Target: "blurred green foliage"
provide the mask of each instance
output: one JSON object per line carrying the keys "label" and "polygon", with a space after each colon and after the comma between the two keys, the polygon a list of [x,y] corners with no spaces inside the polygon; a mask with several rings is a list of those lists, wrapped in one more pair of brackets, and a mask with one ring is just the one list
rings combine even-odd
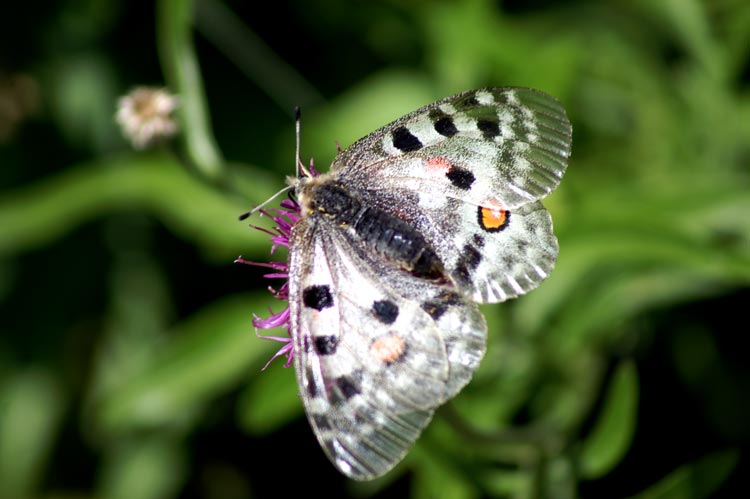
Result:
{"label": "blurred green foliage", "polygon": [[[0,24],[0,499],[93,497],[139,499],[182,497],[235,499],[314,489],[357,496],[564,498],[575,497],[694,498],[747,496],[750,372],[742,346],[750,295],[750,5],[745,0],[515,1],[265,2],[265,13],[249,2],[215,0],[139,2],[70,0],[43,5],[8,4]],[[393,473],[371,483],[349,483],[330,467],[305,423],[292,372],[278,362],[259,372],[277,345],[255,338],[251,315],[279,309],[258,269],[230,265],[237,253],[259,262],[268,259],[268,238],[238,222],[236,216],[279,189],[293,166],[292,105],[303,105],[303,150],[323,170],[341,146],[422,105],[461,90],[490,85],[527,85],[556,95],[568,110],[574,128],[573,157],[561,187],[548,200],[562,249],[556,270],[538,290],[511,303],[484,307],[490,326],[489,352],[471,385],[439,413],[413,451]],[[149,152],[131,152],[113,122],[117,96],[135,85],[163,83],[180,97],[180,137]]]}

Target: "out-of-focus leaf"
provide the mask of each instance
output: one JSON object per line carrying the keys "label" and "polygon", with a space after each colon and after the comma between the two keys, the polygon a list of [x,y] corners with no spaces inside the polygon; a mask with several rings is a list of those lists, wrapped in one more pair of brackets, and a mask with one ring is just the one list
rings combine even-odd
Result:
{"label": "out-of-focus leaf", "polygon": [[674,33],[687,50],[707,68],[712,70],[717,77],[718,70],[724,61],[717,53],[714,46],[704,4],[696,0],[667,0],[660,2],[652,2],[639,0],[636,4],[647,12],[654,14],[654,18],[662,19],[668,29]]}
{"label": "out-of-focus leaf", "polygon": [[158,354],[167,338],[166,332],[171,314],[170,298],[163,270],[151,257],[150,253],[142,252],[139,239],[147,228],[121,219],[107,224],[111,233],[110,238],[113,247],[112,270],[110,274],[110,302],[105,329],[98,339],[97,351],[92,362],[92,381],[87,388],[89,401],[95,400],[126,379],[140,372]]}
{"label": "out-of-focus leaf", "polygon": [[223,259],[236,257],[241,248],[243,253],[258,253],[265,248],[270,248],[267,237],[237,221],[237,216],[248,209],[250,202],[260,203],[277,190],[277,185],[266,181],[266,176],[259,172],[254,178],[255,188],[247,193],[248,204],[244,204],[202,183],[173,160],[165,156],[151,155],[129,155],[103,161],[97,164],[78,166],[36,185],[0,197],[0,254],[11,254],[47,243],[89,220],[117,210],[144,210],[153,214],[179,235],[193,241],[210,253]]}
{"label": "out-of-focus leaf", "polygon": [[604,358],[596,349],[582,345],[568,345],[566,340],[553,333],[547,339],[545,347],[540,347],[545,353],[541,355],[542,361],[550,366],[546,369],[537,365],[532,375],[536,377],[546,377],[545,382],[529,395],[531,400],[528,410],[542,427],[550,427],[560,433],[564,432],[569,433],[580,425],[593,405],[601,387],[601,379],[604,372]]}
{"label": "out-of-focus leaf", "polygon": [[206,307],[197,314],[174,328],[170,333],[171,339],[140,373],[114,387],[94,405],[99,425],[106,431],[121,431],[125,429],[156,425],[179,421],[214,396],[240,381],[247,375],[250,366],[257,365],[271,353],[273,345],[258,339],[252,332],[252,312],[264,299],[245,296],[235,296]]}
{"label": "out-of-focus leaf", "polygon": [[542,89],[562,97],[560,91],[568,88],[575,77],[575,69],[581,53],[578,42],[572,37],[568,38],[565,33],[559,32],[552,43],[544,34],[556,29],[554,16],[540,16],[527,20],[521,25],[510,20],[497,10],[496,4],[484,0],[455,3],[443,3],[431,5],[429,10],[418,17],[423,23],[429,48],[430,62],[441,81],[446,83],[451,92],[457,89],[467,90],[478,85],[519,85]]}
{"label": "out-of-focus leaf", "polygon": [[574,499],[577,497],[576,476],[574,469],[569,458],[564,455],[557,455],[544,463],[541,491],[537,495],[546,499]]}
{"label": "out-of-focus leaf", "polygon": [[46,461],[49,456],[64,407],[65,400],[60,388],[51,373],[38,368],[33,368],[12,375],[0,384],[0,497],[19,499],[36,497],[36,489]]}
{"label": "out-of-focus leaf", "polygon": [[489,304],[480,307],[488,322],[488,342],[486,354],[471,382],[452,403],[455,408],[471,426],[488,431],[494,431],[505,426],[519,409],[528,401],[530,386],[534,379],[534,374],[537,364],[537,353],[532,338],[519,328],[513,318],[513,304]]}
{"label": "out-of-focus leaf", "polygon": [[416,499],[429,499],[437,497],[444,497],[454,499],[473,499],[480,496],[479,491],[463,476],[452,466],[450,460],[440,453],[430,453],[424,445],[412,449],[409,463],[413,470],[412,487],[412,496]]}
{"label": "out-of-focus leaf", "polygon": [[[270,364],[266,370],[262,372],[258,371],[253,377],[253,381],[243,393],[239,403],[238,416],[242,427],[251,434],[261,435],[270,433],[303,414],[302,401],[299,395],[293,368],[285,369],[283,365],[287,358],[281,357]],[[280,347],[282,343],[273,343],[269,341],[271,347],[275,346]]]}
{"label": "out-of-focus leaf", "polygon": [[116,96],[114,69],[111,62],[96,53],[86,53],[75,56],[70,56],[54,66],[46,78],[45,86],[51,88],[54,116],[59,124],[59,128],[71,142],[78,146],[85,145],[93,148],[98,151],[106,151],[118,142],[118,132],[113,119]]}
{"label": "out-of-focus leaf", "polygon": [[[596,275],[597,285],[607,289],[597,295],[599,300],[608,295],[618,300],[617,315],[624,318],[647,307],[672,303],[700,296],[712,288],[750,283],[750,222],[745,215],[750,209],[750,196],[740,192],[726,192],[720,196],[706,195],[698,204],[683,199],[679,204],[665,205],[664,200],[642,201],[635,207],[619,211],[615,208],[625,204],[616,200],[627,195],[613,190],[610,201],[591,202],[568,230],[564,225],[560,231],[560,256],[552,275],[538,289],[516,302],[516,319],[525,330],[540,331],[552,320],[553,314],[561,311],[575,320],[593,322],[594,312],[589,291],[593,283],[588,280],[591,275]],[[638,289],[632,288],[628,297],[613,297],[612,290],[620,285],[617,281],[628,281],[634,278],[642,281]],[[739,238],[727,248],[715,238],[722,233],[735,235]],[[643,283],[650,273],[654,274],[650,286]],[[630,310],[623,309],[622,304],[629,304]],[[607,274],[607,264],[613,269]],[[581,298],[577,308],[575,298]],[[665,280],[665,273],[673,277]],[[636,298],[635,302],[625,298]]]}
{"label": "out-of-focus leaf", "polygon": [[739,453],[733,449],[714,453],[692,463],[682,466],[639,494],[630,499],[697,499],[710,498],[728,477],[739,461]]}
{"label": "out-of-focus leaf", "polygon": [[604,402],[597,420],[592,430],[582,443],[578,463],[581,477],[587,479],[596,479],[606,474],[616,466],[627,452],[631,444],[636,425],[639,387],[636,366],[630,361],[624,361],[617,368],[608,388]]}
{"label": "out-of-focus leaf", "polygon": [[534,491],[535,483],[533,473],[522,470],[516,471],[499,468],[488,472],[480,470],[479,475],[483,485],[489,492],[491,497],[496,497],[518,499],[530,499],[535,497]]}
{"label": "out-of-focus leaf", "polygon": [[114,444],[109,450],[110,455],[106,457],[104,467],[101,473],[98,496],[104,499],[168,499],[176,496],[185,478],[185,470],[186,458],[184,450],[169,436],[130,436],[127,441]]}
{"label": "out-of-focus leaf", "polygon": [[606,341],[607,336],[613,341],[612,331],[629,319],[646,310],[676,304],[688,300],[702,297],[717,290],[730,288],[727,282],[692,272],[692,268],[678,269],[657,267],[653,269],[644,269],[639,272],[618,272],[612,269],[611,280],[607,280],[603,270],[600,274],[601,280],[592,278],[582,282],[582,287],[587,283],[590,289],[599,291],[599,295],[581,294],[579,299],[570,300],[566,309],[559,317],[559,330],[566,333],[555,340],[559,351],[552,353],[561,358],[593,341]]}

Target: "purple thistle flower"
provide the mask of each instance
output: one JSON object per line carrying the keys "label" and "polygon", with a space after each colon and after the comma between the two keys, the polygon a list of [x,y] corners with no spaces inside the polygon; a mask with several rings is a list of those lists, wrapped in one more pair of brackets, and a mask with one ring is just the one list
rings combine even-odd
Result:
{"label": "purple thistle flower", "polygon": [[[250,226],[269,235],[272,243],[271,252],[272,255],[279,246],[289,247],[292,227],[300,220],[300,205],[289,198],[280,203],[280,208],[268,210],[259,210],[261,216],[270,217],[277,225],[271,230],[256,226]],[[288,305],[281,312],[275,313],[269,308],[270,317],[262,318],[253,313],[253,325],[256,329],[256,333],[260,338],[284,343],[280,350],[264,365],[263,370],[277,357],[286,356],[287,360],[283,367],[290,367],[293,360],[293,343],[291,337],[264,336],[257,333],[257,329],[270,329],[278,327],[286,328],[289,336],[289,323],[290,315]],[[269,285],[269,290],[277,299],[288,302],[289,297],[288,284],[288,262],[272,262],[266,263],[254,262],[238,257],[234,262],[272,269],[274,271],[264,275],[265,278],[274,279],[274,278],[285,279],[284,283],[278,290]]]}

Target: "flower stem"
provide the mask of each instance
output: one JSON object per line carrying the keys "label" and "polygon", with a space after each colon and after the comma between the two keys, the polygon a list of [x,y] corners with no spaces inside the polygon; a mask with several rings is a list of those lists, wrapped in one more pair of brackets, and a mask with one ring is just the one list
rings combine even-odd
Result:
{"label": "flower stem", "polygon": [[194,11],[194,0],[160,0],[157,4],[157,36],[160,56],[168,87],[179,96],[180,102],[178,113],[185,143],[187,156],[197,170],[207,178],[213,181],[219,180],[225,173],[224,161],[215,141],[209,122],[209,114],[205,99],[205,94],[192,39],[192,30]]}

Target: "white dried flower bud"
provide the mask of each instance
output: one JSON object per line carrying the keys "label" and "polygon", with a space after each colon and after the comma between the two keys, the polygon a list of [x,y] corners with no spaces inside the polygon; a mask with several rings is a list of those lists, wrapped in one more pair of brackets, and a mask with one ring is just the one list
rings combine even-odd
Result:
{"label": "white dried flower bud", "polygon": [[174,112],[178,105],[178,99],[163,88],[158,88],[141,86],[135,88],[118,100],[116,119],[122,130],[124,135],[136,149],[143,149],[163,140],[170,138],[178,132],[178,125],[174,117]]}

